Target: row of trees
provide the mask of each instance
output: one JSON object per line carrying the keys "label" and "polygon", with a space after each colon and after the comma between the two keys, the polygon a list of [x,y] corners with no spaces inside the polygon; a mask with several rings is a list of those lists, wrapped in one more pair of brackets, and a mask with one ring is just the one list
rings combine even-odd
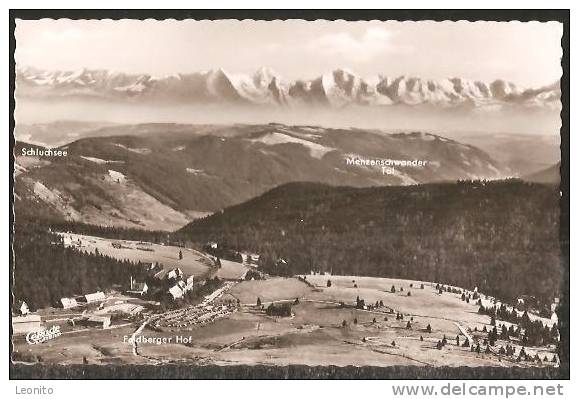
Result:
{"label": "row of trees", "polygon": [[[526,310],[520,317],[516,310],[509,311],[503,303],[500,307],[485,307],[480,305],[478,312],[484,314],[491,316],[491,323],[494,327],[488,333],[488,339],[491,345],[499,338],[504,339],[508,339],[512,337],[519,339],[525,345],[537,346],[541,345],[558,344],[559,333],[556,323],[550,327],[539,320],[531,320]],[[500,328],[500,333],[497,329],[496,324],[497,319],[506,321],[513,323],[508,329],[504,323]],[[483,332],[487,332],[485,326]]]}

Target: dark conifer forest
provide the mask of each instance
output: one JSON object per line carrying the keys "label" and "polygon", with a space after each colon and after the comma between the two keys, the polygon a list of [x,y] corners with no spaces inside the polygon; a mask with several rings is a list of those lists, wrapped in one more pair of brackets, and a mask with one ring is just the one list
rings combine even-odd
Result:
{"label": "dark conifer forest", "polygon": [[13,294],[15,299],[26,301],[32,310],[43,307],[57,305],[61,297],[85,294],[99,290],[106,290],[117,284],[127,286],[131,275],[137,278],[145,271],[141,265],[127,261],[121,261],[94,253],[81,252],[71,248],[65,248],[59,235],[49,233],[47,225],[35,224],[16,224],[13,243],[14,265]]}
{"label": "dark conifer forest", "polygon": [[259,197],[192,223],[176,233],[176,239],[197,242],[215,241],[232,249],[253,251],[261,255],[259,263],[263,270],[272,274],[289,275],[319,271],[328,271],[334,274],[394,277],[440,282],[472,289],[476,286],[483,292],[508,300],[524,295],[534,295],[541,303],[547,303],[558,294],[561,275],[559,233],[559,189],[553,185],[532,184],[517,180],[493,182],[467,181],[455,183],[412,186],[363,188],[335,187],[310,183],[291,183],[272,190]]}

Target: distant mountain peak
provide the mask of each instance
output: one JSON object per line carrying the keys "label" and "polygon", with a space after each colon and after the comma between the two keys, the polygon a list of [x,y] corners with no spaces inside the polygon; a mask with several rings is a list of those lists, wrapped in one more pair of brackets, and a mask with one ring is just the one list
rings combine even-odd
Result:
{"label": "distant mountain peak", "polygon": [[505,107],[517,107],[557,109],[560,105],[560,88],[557,83],[538,88],[522,88],[511,82],[501,79],[485,82],[457,77],[436,80],[407,75],[395,77],[380,75],[371,79],[364,79],[347,68],[336,68],[310,80],[299,79],[288,82],[270,68],[263,66],[250,75],[233,73],[220,68],[207,71],[158,77],[153,77],[147,74],[129,74],[104,70],[44,71],[30,66],[17,69],[17,96],[43,98],[89,97],[95,99],[123,101],[129,98],[133,101],[180,103],[235,103],[281,105],[315,104],[326,107],[403,105],[410,106],[420,106],[425,105],[445,108],[461,106],[494,109]]}

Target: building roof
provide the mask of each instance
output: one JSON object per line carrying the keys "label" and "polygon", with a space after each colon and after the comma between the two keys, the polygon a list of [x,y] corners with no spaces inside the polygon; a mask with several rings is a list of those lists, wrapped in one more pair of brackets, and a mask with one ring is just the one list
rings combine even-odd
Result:
{"label": "building roof", "polygon": [[173,285],[169,290],[169,292],[173,297],[174,298],[178,298],[182,296],[183,296],[183,292],[181,288],[177,285]]}
{"label": "building roof", "polygon": [[76,306],[78,304],[75,298],[72,298],[64,297],[60,299],[60,301],[64,307],[65,306],[67,305],[74,306],[72,305]]}
{"label": "building roof", "polygon": [[98,291],[98,292],[87,294],[85,296],[86,300],[90,302],[91,301],[105,300],[105,296],[103,292]]}

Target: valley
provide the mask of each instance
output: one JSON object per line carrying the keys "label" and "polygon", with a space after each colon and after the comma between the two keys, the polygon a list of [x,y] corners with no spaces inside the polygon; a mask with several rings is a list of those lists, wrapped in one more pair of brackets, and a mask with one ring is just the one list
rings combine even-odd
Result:
{"label": "valley", "polygon": [[[476,145],[424,132],[386,133],[372,130],[323,128],[272,123],[264,125],[105,124],[81,131],[77,137],[65,128],[51,146],[67,156],[23,156],[22,148],[46,149],[41,145],[18,141],[15,148],[15,214],[20,246],[16,247],[17,298],[28,301],[40,329],[58,326],[62,334],[46,343],[30,346],[22,334],[14,335],[14,361],[27,364],[138,364],[366,366],[424,366],[559,367],[557,315],[553,313],[560,294],[560,273],[556,165],[537,172],[534,167],[551,163],[551,157],[523,164],[497,154],[497,148]],[[95,290],[105,295],[95,303],[80,303],[67,310],[54,305],[63,297],[79,298]],[[25,276],[35,274],[41,287],[26,285]],[[383,173],[381,165],[388,160],[396,173]],[[517,307],[520,297],[529,304]]]}
{"label": "valley", "polygon": [[[67,152],[67,157],[34,157],[21,155],[23,148],[44,148],[18,141],[15,148],[15,206],[17,215],[122,227],[133,227],[151,230],[175,230],[191,221],[257,196],[284,183],[306,181],[353,187],[390,186],[479,179],[498,179],[537,171],[533,168],[516,172],[477,147],[437,135],[419,132],[387,134],[372,130],[323,128],[312,126],[290,126],[279,124],[255,125],[189,125],[167,124],[113,125],[82,125],[69,123],[63,132],[76,131],[80,138],[54,148]],[[381,167],[349,163],[353,160],[393,160],[407,162],[425,160],[424,167],[395,167],[384,174]],[[57,131],[63,123],[34,130],[23,126],[17,137],[27,138],[27,132]],[[31,141],[39,141],[44,136],[34,136]]]}
{"label": "valley", "polygon": [[[60,325],[63,333],[47,344],[27,345],[22,336],[14,336],[15,360],[26,363],[91,364],[135,364],[260,365],[290,365],[385,366],[402,365],[431,366],[558,367],[558,360],[554,344],[524,348],[519,337],[503,337],[488,344],[487,332],[494,328],[490,317],[477,312],[478,304],[474,299],[469,304],[460,298],[462,293],[472,296],[476,291],[453,287],[455,291],[440,293],[435,283],[401,279],[309,274],[289,278],[268,276],[263,280],[229,280],[197,305],[181,303],[176,310],[162,311],[152,303],[139,302],[145,306],[137,320],[118,314],[116,323],[105,329],[69,327],[66,321],[81,316],[80,311],[38,310],[45,326]],[[112,291],[97,312],[102,315],[118,311],[119,303],[140,303],[136,300]],[[271,316],[265,308],[291,303],[291,317]],[[75,240],[88,243],[95,241],[95,237],[75,236]],[[484,303],[497,304],[495,298],[480,295]],[[547,327],[551,328],[551,321],[533,316]],[[512,347],[513,354],[505,354],[506,347]],[[499,331],[504,323],[497,320]],[[366,305],[359,305],[361,299]]]}

